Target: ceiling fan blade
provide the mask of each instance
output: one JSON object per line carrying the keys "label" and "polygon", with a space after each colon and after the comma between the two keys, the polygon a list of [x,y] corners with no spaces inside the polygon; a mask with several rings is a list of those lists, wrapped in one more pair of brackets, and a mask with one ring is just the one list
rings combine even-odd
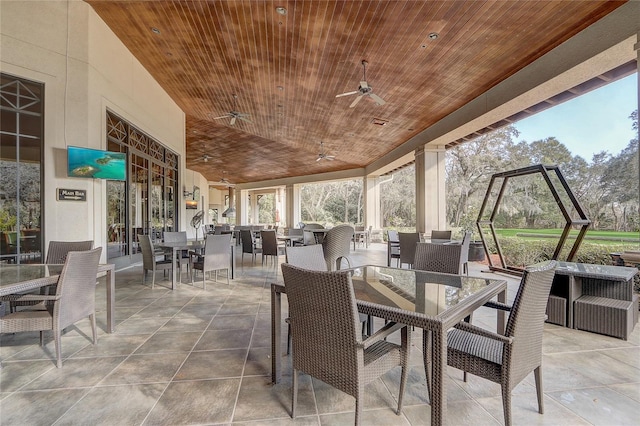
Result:
{"label": "ceiling fan blade", "polygon": [[[237,118],[243,121],[250,123],[252,123],[252,121],[248,119],[243,117],[244,116],[238,116]],[[247,114],[242,114],[245,115],[249,115]]]}
{"label": "ceiling fan blade", "polygon": [[317,162],[321,161],[324,157],[320,155],[319,155],[317,159],[316,158],[316,162]]}
{"label": "ceiling fan blade", "polygon": [[330,160],[328,161],[333,161],[335,158],[335,156],[331,155],[327,155],[329,156],[325,156],[325,159]]}
{"label": "ceiling fan blade", "polygon": [[369,87],[367,82],[365,81],[360,81],[360,87],[364,89],[367,89]]}
{"label": "ceiling fan blade", "polygon": [[369,96],[379,105],[383,105],[386,103],[382,98],[377,95],[373,93],[369,93]]}
{"label": "ceiling fan blade", "polygon": [[212,118],[214,119],[220,119],[229,117],[229,114],[227,114],[222,116],[216,117]]}
{"label": "ceiling fan blade", "polygon": [[347,96],[359,93],[359,91],[351,91],[353,92],[348,92],[336,95],[336,97],[340,97]]}
{"label": "ceiling fan blade", "polygon": [[234,126],[233,125],[235,124],[236,120],[236,116],[234,116],[236,115],[232,116],[230,123],[230,125]]}
{"label": "ceiling fan blade", "polygon": [[362,98],[363,96],[362,94],[360,95],[354,100],[350,106],[350,108],[354,108]]}

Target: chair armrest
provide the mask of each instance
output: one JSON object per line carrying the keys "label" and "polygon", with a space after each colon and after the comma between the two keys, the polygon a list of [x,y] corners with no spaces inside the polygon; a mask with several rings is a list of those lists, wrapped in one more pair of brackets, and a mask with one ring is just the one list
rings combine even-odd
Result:
{"label": "chair armrest", "polygon": [[460,322],[454,326],[454,328],[474,334],[493,339],[501,342],[507,344],[512,344],[514,338],[501,335],[484,329],[465,322]]}
{"label": "chair armrest", "polygon": [[362,347],[365,349],[378,342],[384,339],[390,335],[403,328],[408,326],[404,324],[389,322],[383,327],[367,338],[362,342]]}
{"label": "chair armrest", "polygon": [[0,300],[7,301],[54,301],[60,299],[61,295],[51,295],[29,294],[11,294],[13,295],[8,295],[0,297]]}
{"label": "chair armrest", "polygon": [[487,301],[483,306],[496,309],[507,311],[511,311],[512,307],[512,306],[500,302],[492,301]]}

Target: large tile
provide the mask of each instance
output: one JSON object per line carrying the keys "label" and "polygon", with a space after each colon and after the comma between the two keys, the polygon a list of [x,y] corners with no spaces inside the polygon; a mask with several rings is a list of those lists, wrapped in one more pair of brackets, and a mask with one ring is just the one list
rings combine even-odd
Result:
{"label": "large tile", "polygon": [[119,324],[117,328],[117,334],[150,334],[155,332],[170,320],[168,318],[131,318]]}
{"label": "large tile", "polygon": [[97,345],[88,345],[83,349],[74,354],[72,358],[86,358],[110,356],[125,355],[130,355],[148,339],[149,335],[145,334],[137,335],[129,335],[107,334],[99,338]]}
{"label": "large tile", "polygon": [[170,384],[143,424],[148,425],[182,425],[199,424],[230,423],[232,419],[236,397],[240,383],[240,379],[221,379],[219,380],[210,380],[175,382]]}
{"label": "large tile", "polygon": [[2,367],[0,370],[0,391],[5,392],[12,392],[17,390],[48,371],[56,368],[55,364],[49,361],[36,360],[34,361],[25,361],[9,362],[3,361]]}
{"label": "large tile", "polygon": [[174,380],[191,380],[220,378],[241,377],[243,372],[247,351],[246,349],[239,349],[235,350],[223,350],[192,352],[188,357],[176,375]]}
{"label": "large tile", "polygon": [[251,330],[206,330],[203,334],[201,338],[193,349],[197,351],[204,350],[231,349],[248,348],[251,338]]}
{"label": "large tile", "polygon": [[211,322],[209,329],[217,330],[232,329],[253,329],[256,318],[256,315],[216,315]]}
{"label": "large tile", "polygon": [[[261,420],[272,418],[284,418],[289,417],[291,404],[291,377],[286,376],[276,385],[270,384],[270,378],[260,377],[243,377],[234,416],[234,422],[238,421]],[[297,414],[301,416],[316,415],[316,411],[313,392],[310,377],[300,375]]]}
{"label": "large tile", "polygon": [[140,425],[160,397],[167,385],[163,383],[160,384],[113,386],[94,388],[56,422],[56,425],[77,425],[84,424],[109,426],[114,425]]}
{"label": "large tile", "polygon": [[614,424],[618,426],[638,424],[638,414],[640,411],[640,402],[631,399],[611,389],[604,387],[580,389],[560,392],[555,392],[548,394],[557,402],[594,425],[605,425]]}
{"label": "large tile", "polygon": [[161,354],[173,352],[190,352],[202,334],[201,332],[196,332],[164,333],[158,332],[150,337],[140,348],[136,350],[135,354]]}
{"label": "large tile", "polygon": [[166,354],[142,355],[132,355],[123,362],[108,376],[99,385],[133,384],[137,384],[161,382],[169,382],[173,377],[180,366],[187,357],[187,353],[170,353]]}
{"label": "large tile", "polygon": [[39,391],[17,392],[0,401],[0,422],[3,426],[18,425],[28,425],[32,426],[43,425],[51,425],[71,407],[87,393],[90,389],[55,389],[57,390]]}
{"label": "large tile", "polygon": [[54,368],[49,370],[26,386],[24,390],[37,390],[63,388],[82,387],[92,386],[98,383],[119,365],[126,357],[99,357],[93,359],[89,362],[85,359],[80,358],[76,359],[69,359],[65,361],[62,368]]}

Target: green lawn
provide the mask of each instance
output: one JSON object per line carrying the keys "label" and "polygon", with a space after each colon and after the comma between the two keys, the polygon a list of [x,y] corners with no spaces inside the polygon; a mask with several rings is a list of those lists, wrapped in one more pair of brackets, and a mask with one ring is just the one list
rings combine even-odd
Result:
{"label": "green lawn", "polygon": [[[596,242],[600,244],[618,244],[622,243],[636,245],[640,242],[640,233],[636,232],[622,232],[610,231],[588,230],[583,241],[587,241]],[[517,237],[527,239],[559,238],[563,230],[561,229],[496,229],[497,236],[508,237]],[[568,238],[576,238],[578,234],[578,230],[571,230]]]}

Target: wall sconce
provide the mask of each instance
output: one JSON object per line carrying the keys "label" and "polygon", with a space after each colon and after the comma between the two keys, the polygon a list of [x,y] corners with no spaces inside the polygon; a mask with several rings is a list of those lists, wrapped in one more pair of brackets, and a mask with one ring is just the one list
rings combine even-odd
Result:
{"label": "wall sconce", "polygon": [[184,199],[185,198],[192,198],[193,196],[193,192],[190,192],[185,189],[183,192]]}

